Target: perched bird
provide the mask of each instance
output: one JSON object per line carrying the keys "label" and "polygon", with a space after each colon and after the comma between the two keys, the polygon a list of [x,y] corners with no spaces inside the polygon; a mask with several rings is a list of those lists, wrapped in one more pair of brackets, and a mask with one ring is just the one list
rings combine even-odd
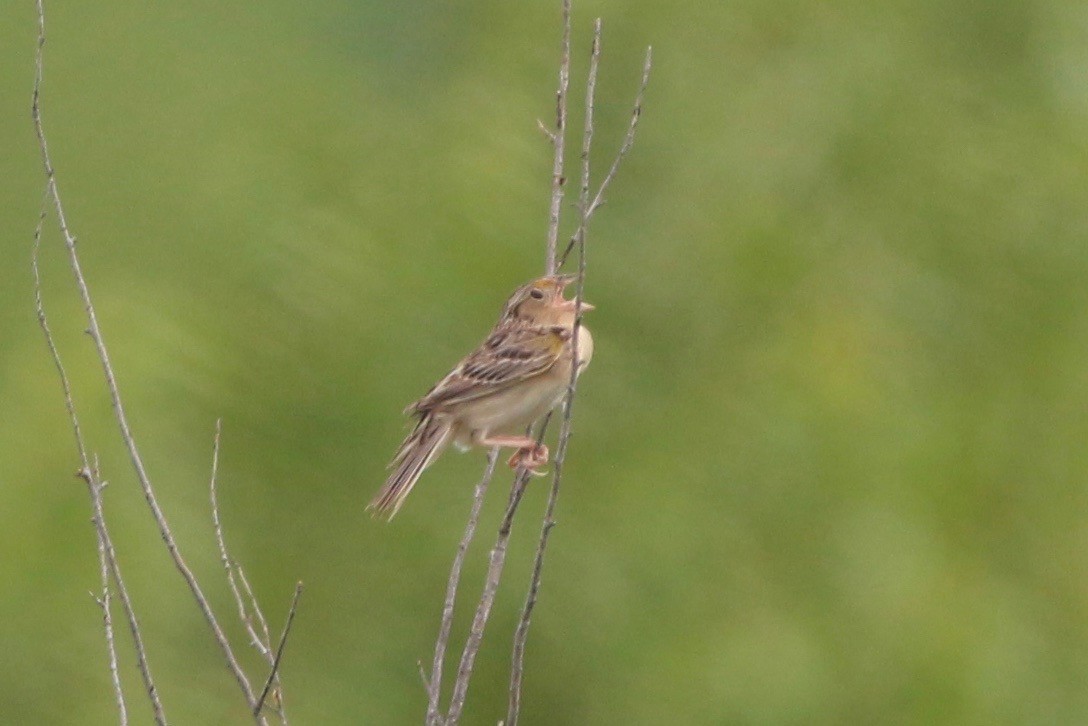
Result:
{"label": "perched bird", "polygon": [[[564,299],[564,289],[575,277],[555,275],[537,279],[517,289],[505,304],[498,322],[485,340],[421,398],[404,411],[418,418],[413,430],[403,442],[390,465],[393,472],[367,508],[376,514],[393,518],[424,470],[452,443],[463,451],[475,447],[511,447],[517,450],[508,462],[511,468],[523,467],[533,472],[548,461],[548,448],[524,434],[527,427],[559,403],[570,380],[574,349],[572,340],[577,312],[575,300]],[[593,340],[586,327],[578,325],[578,375],[589,364],[593,351]],[[582,301],[581,311],[593,310],[593,306]]]}

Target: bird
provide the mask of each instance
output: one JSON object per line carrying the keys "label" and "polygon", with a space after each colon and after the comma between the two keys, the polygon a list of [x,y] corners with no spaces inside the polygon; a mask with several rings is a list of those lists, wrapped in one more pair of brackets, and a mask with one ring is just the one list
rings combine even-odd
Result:
{"label": "bird", "polygon": [[519,287],[507,300],[496,324],[483,342],[418,400],[405,408],[405,413],[415,418],[415,425],[400,446],[388,468],[393,471],[367,508],[376,516],[393,519],[421,475],[451,444],[464,452],[474,447],[505,447],[516,449],[507,464],[535,473],[548,462],[548,448],[525,434],[528,426],[559,404],[570,382],[574,357],[574,334],[577,329],[577,376],[587,367],[593,355],[593,339],[588,329],[576,321],[581,312],[595,309],[593,305],[564,297],[564,289],[577,278],[572,275],[546,275]]}

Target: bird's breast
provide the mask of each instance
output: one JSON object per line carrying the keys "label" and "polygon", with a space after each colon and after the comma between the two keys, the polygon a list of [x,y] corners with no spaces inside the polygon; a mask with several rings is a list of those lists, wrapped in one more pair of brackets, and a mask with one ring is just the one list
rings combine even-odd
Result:
{"label": "bird's breast", "polygon": [[594,345],[593,338],[588,328],[584,326],[580,326],[578,330],[577,348],[577,352],[579,363],[579,375],[589,364],[592,358],[594,350]]}

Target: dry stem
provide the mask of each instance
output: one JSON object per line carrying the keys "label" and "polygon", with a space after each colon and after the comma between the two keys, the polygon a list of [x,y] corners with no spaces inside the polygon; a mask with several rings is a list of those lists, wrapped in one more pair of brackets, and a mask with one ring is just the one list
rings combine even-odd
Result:
{"label": "dry stem", "polygon": [[549,223],[546,241],[546,261],[545,270],[548,275],[554,274],[558,268],[556,261],[556,255],[564,181],[564,158],[567,111],[567,92],[570,74],[571,0],[563,0],[563,18],[562,51],[559,73],[559,83],[556,95],[556,131],[549,134],[554,153],[553,164],[551,202],[549,212]]}
{"label": "dry stem", "polygon": [[[43,0],[36,0],[39,32],[32,116],[46,179],[46,197],[52,201],[77,287],[87,316],[89,332],[100,360],[121,434],[149,508],[176,568],[186,581],[220,648],[251,709],[257,705],[257,699],[194,575],[182,557],[154,491],[129,425],[116,379],[76,248],[76,239],[71,233],[61,200],[41,118],[40,91],[43,69],[43,48],[45,41]],[[149,679],[145,678],[158,722],[165,723],[161,707]],[[254,716],[257,723],[263,725],[267,723],[258,711]],[[86,461],[86,454],[84,450],[81,457]],[[84,470],[89,472],[89,465],[85,465]]]}
{"label": "dry stem", "polygon": [[440,723],[439,708],[442,672],[453,620],[456,595],[465,556],[475,532],[487,488],[493,476],[499,451],[496,447],[489,452],[488,460],[484,473],[475,489],[473,503],[467,524],[452,565],[445,598],[439,636],[436,641],[430,679],[423,677],[427,687],[429,698],[426,722],[431,725]]}
{"label": "dry stem", "polygon": [[284,650],[296,612],[299,599],[303,589],[303,585],[301,581],[297,583],[281,637],[278,644],[268,677],[254,707],[254,715],[259,716],[265,700],[269,693],[273,683],[278,677],[278,671]]}
{"label": "dry stem", "polygon": [[[556,113],[556,128],[554,132],[538,121],[540,128],[553,147],[552,191],[546,247],[546,274],[553,274],[564,265],[574,246],[578,244],[579,256],[575,301],[576,317],[572,338],[572,358],[579,360],[578,340],[581,323],[586,267],[585,243],[590,219],[599,206],[621,163],[633,144],[652,63],[651,48],[647,49],[641,80],[629,126],[617,155],[594,195],[590,197],[590,155],[594,131],[593,120],[595,93],[600,57],[601,20],[596,20],[587,84],[579,204],[579,225],[561,257],[557,260],[556,251],[564,183],[564,152],[567,121],[567,94],[570,70],[571,2],[564,0],[562,43]],[[444,721],[437,711],[442,666],[460,571],[467,540],[463,539],[449,581],[443,619],[430,680],[424,679],[429,695],[427,722],[428,726],[455,725],[461,717],[474,663],[497,591],[505,561],[511,527],[528,479],[527,472],[519,471],[512,488],[509,503],[491,554],[485,584],[462,655],[448,713]],[[554,514],[570,437],[574,397],[579,365],[572,368],[563,407],[563,417],[555,459],[553,476],[534,561],[529,589],[514,638],[508,714],[504,726],[514,726],[519,718],[526,642],[532,613],[538,598],[545,554],[551,530],[555,526]],[[466,533],[468,539],[475,527],[482,495],[479,488]],[[550,413],[539,429],[538,440],[542,440],[550,419]],[[494,462],[489,460],[488,479]]]}
{"label": "dry stem", "polygon": [[[48,181],[38,224],[35,231],[32,258],[36,309],[39,325],[42,330],[60,381],[81,464],[78,476],[85,482],[90,496],[92,509],[92,522],[95,528],[101,569],[107,569],[114,582],[132,636],[138,669],[151,705],[155,722],[161,726],[166,724],[165,714],[155,686],[138,622],[132,602],[125,584],[103,513],[101,491],[103,485],[99,482],[97,465],[92,467],[75,406],[69,381],[47,319],[43,303],[40,272],[38,262],[43,223],[49,198],[55,194],[54,177],[47,163]],[[111,675],[121,723],[127,723],[127,710],[116,667],[116,651],[109,608],[108,583],[104,583],[102,605]],[[39,101],[43,67],[42,53],[45,40],[43,9],[39,0],[38,5],[39,30],[32,112],[41,148],[45,149],[45,137],[41,130]]]}
{"label": "dry stem", "polygon": [[[97,536],[97,544],[102,592],[102,596],[92,596],[102,611],[104,632],[107,645],[109,671],[119,718],[120,726],[127,726],[128,720],[127,708],[120,679],[112,618],[109,565],[106,544],[102,536]],[[101,492],[108,483],[101,481],[98,458],[95,454],[92,480],[87,483],[92,493],[92,509],[96,512],[102,511]],[[104,518],[100,520],[104,523]]]}
{"label": "dry stem", "polygon": [[[553,475],[526,600],[514,636],[508,710],[505,726],[516,726],[519,717],[524,669],[524,656],[531,616],[538,597],[544,557],[551,530],[555,526],[554,516],[560,485],[563,465],[571,431],[571,417],[579,365],[575,364],[571,370],[553,471]],[[590,180],[590,155],[594,131],[593,118],[596,82],[599,68],[601,39],[601,18],[595,20],[589,70],[587,76],[583,142],[581,157],[581,180],[579,200],[580,220],[578,234],[580,255],[575,302],[575,324],[571,340],[573,361],[579,361],[579,334],[581,323],[585,270],[585,249],[586,229],[591,211],[588,204]]]}
{"label": "dry stem", "polygon": [[[218,503],[217,486],[222,420],[217,418],[213,444],[212,467],[210,481],[210,496],[212,517],[216,540],[230,589],[238,610],[238,614],[252,644],[272,667],[275,663],[275,654],[272,647],[266,620],[241,566],[229,555],[223,534]],[[283,697],[282,685],[276,673],[274,695],[281,724],[288,724]],[[257,632],[253,620],[246,607],[246,599],[239,588],[237,580],[240,580],[261,628],[261,633]]]}
{"label": "dry stem", "polygon": [[[605,201],[604,194],[614,179],[621,163],[633,145],[638,124],[642,114],[643,98],[649,81],[652,64],[652,47],[647,47],[640,84],[636,97],[626,133],[620,148],[609,170],[599,186],[591,202],[588,206],[587,221],[593,214]],[[583,231],[582,225],[568,243],[557,266],[562,268],[574,246],[578,243],[578,237]]]}
{"label": "dry stem", "polygon": [[[513,521],[530,476],[529,469],[520,468],[515,476],[505,514],[501,522],[495,544],[490,554],[488,571],[482,594],[475,613],[472,625],[463,650],[451,698],[450,706],[445,722],[446,726],[456,726],[462,714],[476,658],[497,592],[505,562]],[[540,425],[537,437],[538,444],[542,441],[551,418],[549,413]]]}

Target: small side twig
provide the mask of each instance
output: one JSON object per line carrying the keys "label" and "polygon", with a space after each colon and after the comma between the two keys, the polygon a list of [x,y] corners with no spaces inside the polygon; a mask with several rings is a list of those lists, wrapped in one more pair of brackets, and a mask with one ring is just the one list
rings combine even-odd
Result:
{"label": "small side twig", "polygon": [[215,535],[221,561],[225,571],[229,587],[238,609],[239,618],[250,637],[251,642],[261,655],[271,664],[273,656],[271,648],[256,631],[235,577],[235,563],[229,554],[226,546],[221,523],[217,492],[217,484],[221,437],[221,419],[217,419],[215,429],[213,445],[212,466],[209,486],[212,518]]}
{"label": "small side twig", "polygon": [[254,715],[258,716],[268,695],[273,683],[277,678],[277,674],[285,647],[297,609],[298,602],[303,590],[303,583],[299,581],[296,586],[283,631],[277,647],[270,671],[259,697],[254,705]]}
{"label": "small side twig", "polygon": [[[127,726],[128,720],[127,708],[119,673],[112,616],[109,565],[106,544],[102,536],[97,536],[97,550],[99,561],[102,596],[93,596],[102,612],[105,637],[108,655],[108,667],[114,692],[114,697],[118,712],[120,726]],[[92,492],[92,507],[95,512],[102,510],[101,493],[107,483],[101,480],[97,454],[94,458],[93,479],[88,485]]]}
{"label": "small side twig", "polygon": [[235,571],[246,595],[259,624],[263,635],[263,641],[266,645],[266,652],[271,652],[271,642],[270,633],[267,621],[259,604],[242,566],[235,561]]}
{"label": "small side twig", "polygon": [[[241,566],[230,556],[225,542],[218,503],[217,486],[222,426],[222,420],[217,418],[213,443],[212,466],[209,486],[212,518],[216,541],[231,593],[237,607],[240,620],[250,638],[250,642],[269,665],[273,665],[275,656],[272,647],[266,620]],[[274,685],[275,689],[277,710],[281,723],[288,724],[284,702],[282,685],[277,674]],[[258,632],[253,621],[253,616],[247,611],[246,602],[247,597],[263,631]],[[239,589],[238,580],[243,583]],[[244,588],[246,597],[242,597]]]}
{"label": "small side twig", "polygon": [[[227,638],[197,580],[181,554],[158,500],[131,430],[117,381],[76,248],[76,240],[70,230],[60,196],[53,164],[49,152],[41,116],[40,89],[43,65],[42,50],[45,41],[43,0],[36,0],[39,28],[39,37],[35,84],[32,105],[32,116],[44,171],[47,179],[46,194],[51,199],[65,246],[68,252],[69,262],[88,321],[88,330],[100,360],[121,436],[127,450],[145,499],[176,569],[186,582],[250,708],[256,707],[256,698],[246,675],[237,660]],[[261,726],[267,723],[258,711],[255,715],[256,722]]]}
{"label": "small side twig", "polygon": [[548,129],[542,120],[538,119],[537,122],[538,128],[549,142],[550,143],[554,144],[556,140],[555,137],[555,133]]}
{"label": "small side twig", "polygon": [[446,592],[439,634],[436,642],[430,678],[426,677],[421,670],[428,692],[429,699],[426,720],[427,724],[436,724],[440,723],[439,708],[442,676],[446,651],[452,627],[456,595],[465,556],[474,535],[488,486],[493,476],[498,456],[498,448],[493,448],[489,453],[484,473],[475,489],[473,503],[467,523],[452,564]]}

